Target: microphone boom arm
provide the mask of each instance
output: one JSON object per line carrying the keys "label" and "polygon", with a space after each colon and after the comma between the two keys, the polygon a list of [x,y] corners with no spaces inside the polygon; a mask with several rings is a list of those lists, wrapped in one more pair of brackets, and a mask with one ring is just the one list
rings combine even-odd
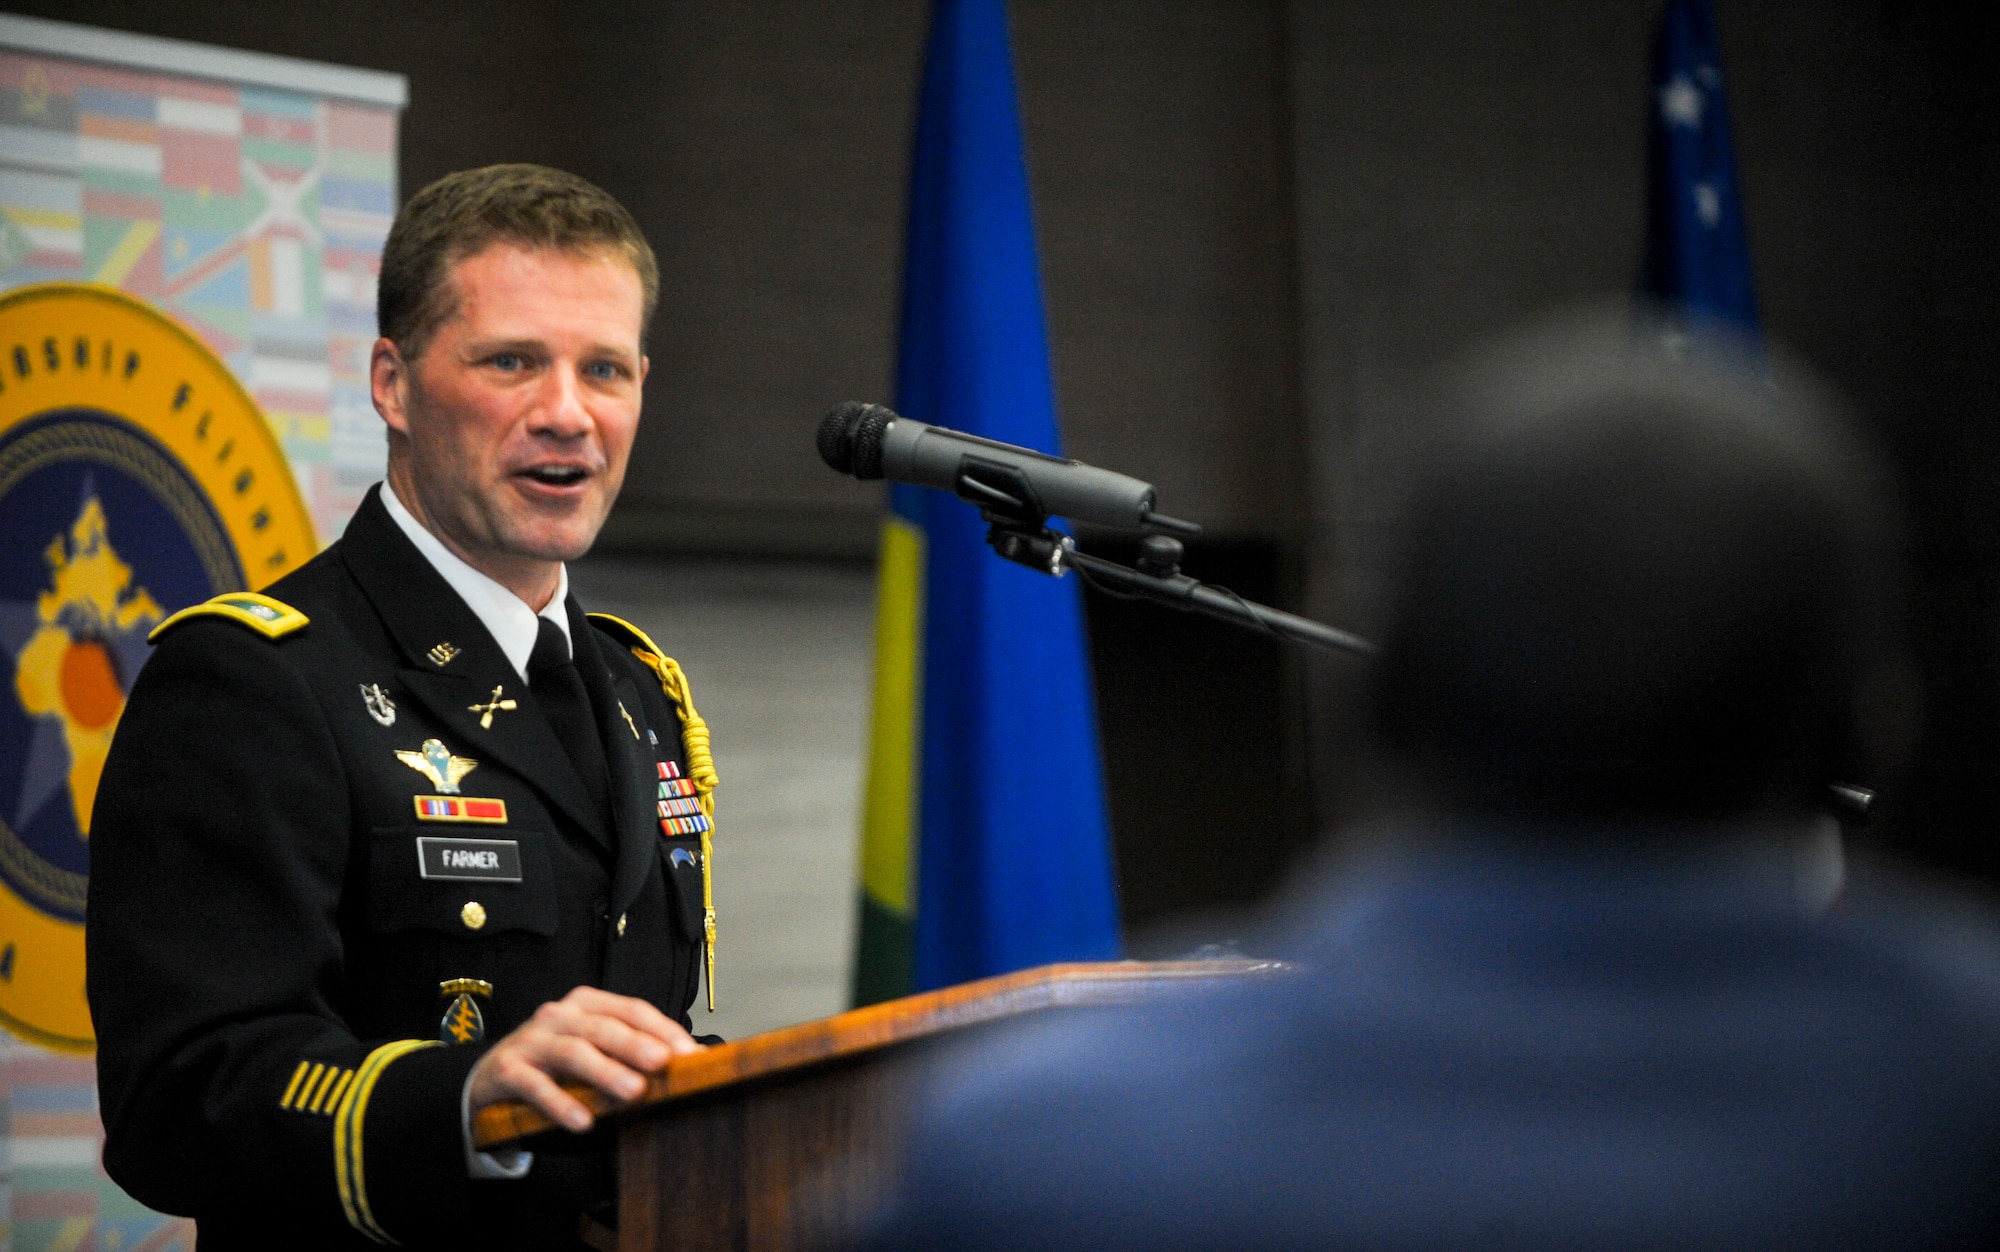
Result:
{"label": "microphone boom arm", "polygon": [[1178,563],[1184,546],[1168,536],[1153,533],[1141,539],[1141,556],[1136,567],[1082,553],[1071,538],[1046,528],[1045,519],[1026,520],[988,507],[981,512],[989,524],[987,541],[1001,557],[1055,577],[1074,569],[1086,584],[1109,594],[1146,599],[1180,611],[1191,612],[1329,651],[1368,656],[1375,654],[1375,644],[1354,634],[1245,599],[1233,591],[1203,583],[1179,572]]}

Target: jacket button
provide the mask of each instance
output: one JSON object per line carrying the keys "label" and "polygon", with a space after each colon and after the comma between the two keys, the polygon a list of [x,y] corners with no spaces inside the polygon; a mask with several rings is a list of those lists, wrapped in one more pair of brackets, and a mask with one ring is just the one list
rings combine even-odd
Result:
{"label": "jacket button", "polygon": [[487,920],[487,913],[484,907],[477,901],[469,901],[462,908],[460,914],[461,921],[468,929],[477,930],[483,927]]}
{"label": "jacket button", "polygon": [[617,936],[622,938],[626,932],[628,919],[626,914],[621,914],[617,920],[616,925],[616,932]]}

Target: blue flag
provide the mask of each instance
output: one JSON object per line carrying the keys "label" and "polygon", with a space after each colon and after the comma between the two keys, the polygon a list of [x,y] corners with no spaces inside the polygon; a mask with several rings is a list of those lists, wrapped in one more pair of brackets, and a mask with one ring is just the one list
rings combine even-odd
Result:
{"label": "blue flag", "polygon": [[1649,145],[1650,187],[1649,224],[1644,289],[1691,322],[1714,325],[1743,333],[1755,333],[1758,319],[1714,19],[1709,0],[1666,0],[1654,50]]}
{"label": "blue flag", "polygon": [[[857,1001],[865,1002],[1054,961],[1111,958],[1119,952],[1118,920],[1079,585],[1002,561],[984,543],[986,527],[975,508],[947,494],[897,485],[883,550],[874,739],[868,790]],[[1026,172],[1003,0],[936,0],[922,85],[912,172],[896,408],[907,417],[1057,454],[1059,450]],[[907,964],[894,948],[908,942]]]}

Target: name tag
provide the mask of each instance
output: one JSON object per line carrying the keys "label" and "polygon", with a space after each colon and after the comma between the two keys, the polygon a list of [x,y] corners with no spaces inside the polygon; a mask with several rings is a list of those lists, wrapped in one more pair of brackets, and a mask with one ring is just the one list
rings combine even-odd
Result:
{"label": "name tag", "polygon": [[522,882],[519,843],[513,840],[464,839],[437,837],[418,837],[419,873],[425,879]]}

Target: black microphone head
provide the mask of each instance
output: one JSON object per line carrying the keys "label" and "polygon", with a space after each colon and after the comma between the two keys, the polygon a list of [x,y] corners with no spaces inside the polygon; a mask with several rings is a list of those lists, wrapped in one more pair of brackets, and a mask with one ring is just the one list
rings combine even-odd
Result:
{"label": "black microphone head", "polygon": [[882,451],[884,432],[897,415],[884,406],[849,400],[836,406],[823,417],[817,432],[817,447],[822,458],[832,469],[869,481],[882,477]]}

